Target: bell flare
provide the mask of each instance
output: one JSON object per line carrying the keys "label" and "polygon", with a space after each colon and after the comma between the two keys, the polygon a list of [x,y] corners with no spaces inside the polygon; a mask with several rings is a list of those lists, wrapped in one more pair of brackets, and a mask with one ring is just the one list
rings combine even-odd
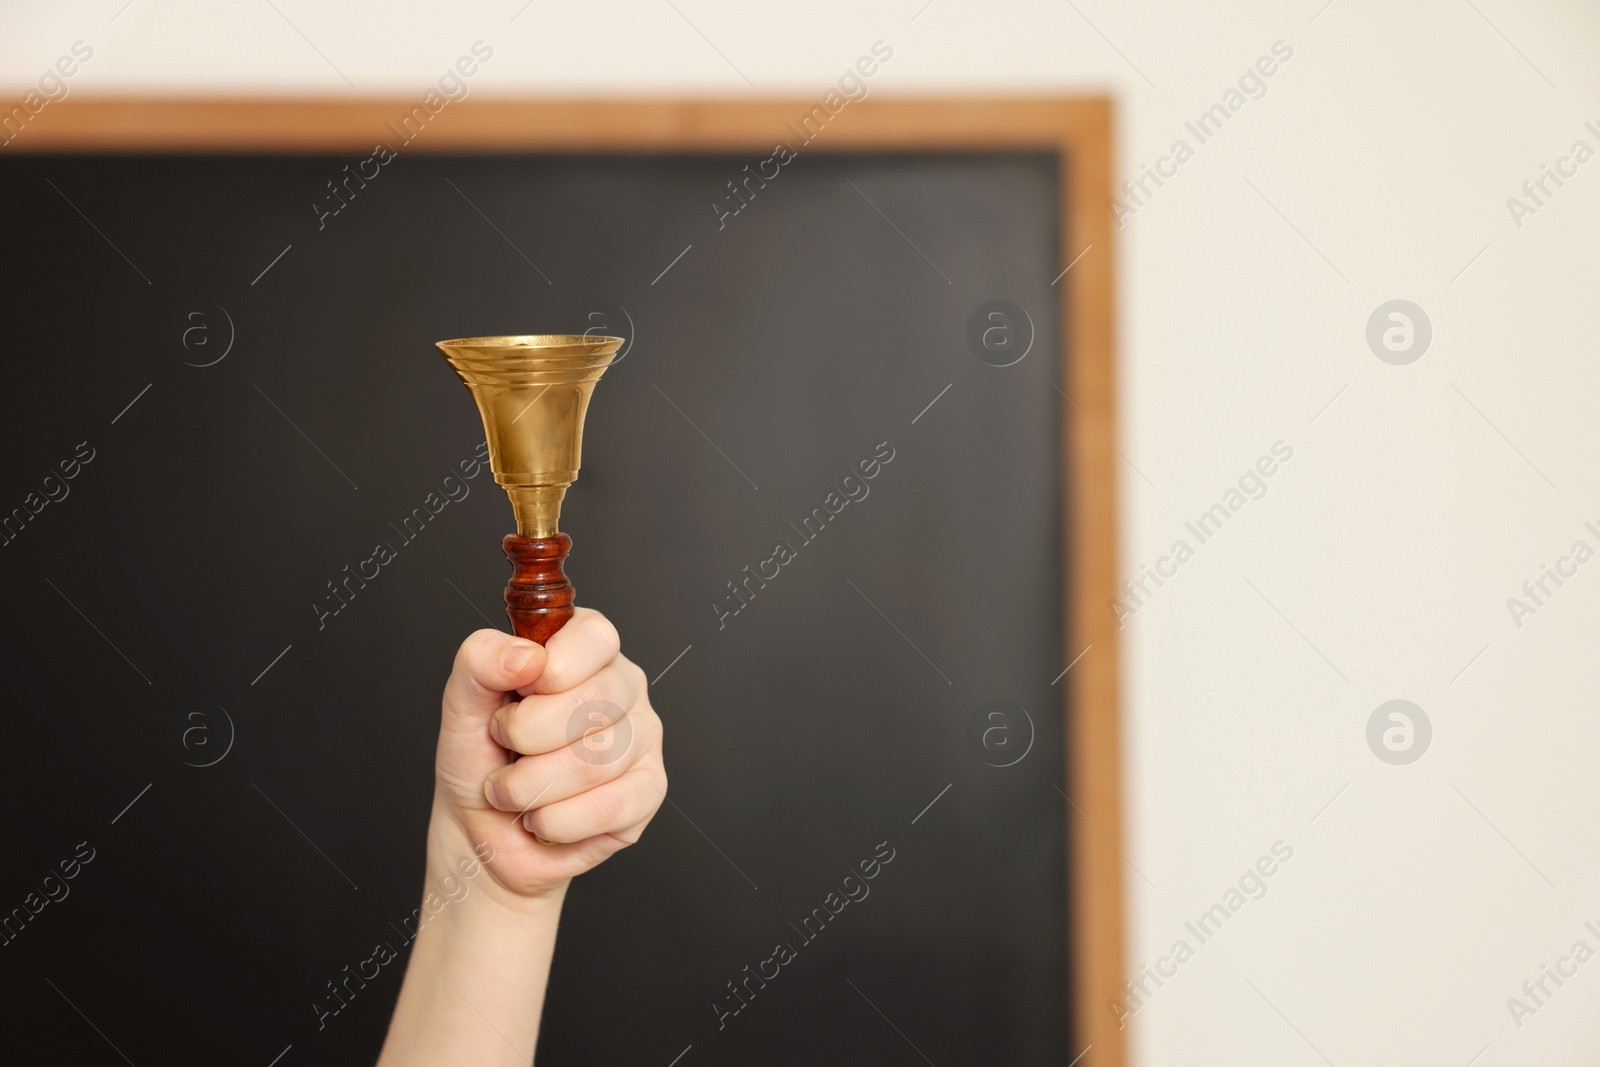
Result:
{"label": "bell flare", "polygon": [[518,335],[467,338],[436,342],[439,349],[471,393],[483,420],[493,477],[511,498],[520,536],[548,539],[557,532],[563,494],[579,474],[584,417],[595,385],[625,342],[623,338],[589,335]]}

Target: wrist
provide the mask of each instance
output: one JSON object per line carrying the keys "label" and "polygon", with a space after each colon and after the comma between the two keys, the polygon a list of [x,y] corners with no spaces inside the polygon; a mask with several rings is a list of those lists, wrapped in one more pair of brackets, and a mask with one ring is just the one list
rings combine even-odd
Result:
{"label": "wrist", "polygon": [[502,837],[498,847],[484,836],[476,834],[446,806],[436,804],[428,830],[423,897],[424,914],[441,914],[456,904],[472,898],[512,918],[544,919],[560,911],[570,879],[529,891],[508,885],[497,873],[498,866],[515,861],[516,856],[500,854],[506,845]]}
{"label": "wrist", "polygon": [[[565,882],[534,894],[515,893],[496,878],[492,865],[498,860],[491,842],[473,838],[470,824],[459,822],[446,804],[436,807],[429,831],[423,889],[406,976],[381,1063],[386,1067],[408,1067],[446,1063],[500,1063],[509,1045],[525,1065],[531,1060],[565,892]],[[516,860],[515,854],[498,857],[500,863]],[[512,852],[502,833],[500,843]]]}

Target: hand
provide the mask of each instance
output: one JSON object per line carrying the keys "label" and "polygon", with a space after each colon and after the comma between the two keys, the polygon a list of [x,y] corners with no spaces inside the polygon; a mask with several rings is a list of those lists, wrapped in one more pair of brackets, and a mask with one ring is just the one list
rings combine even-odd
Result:
{"label": "hand", "polygon": [[440,857],[466,856],[484,842],[493,850],[486,865],[497,886],[514,898],[560,897],[568,881],[637,841],[665,797],[667,785],[661,749],[662,724],[648,702],[644,672],[622,654],[616,628],[600,613],[580,607],[572,619],[543,646],[493,630],[477,630],[461,646],[445,689],[436,764],[436,794],[428,847]]}

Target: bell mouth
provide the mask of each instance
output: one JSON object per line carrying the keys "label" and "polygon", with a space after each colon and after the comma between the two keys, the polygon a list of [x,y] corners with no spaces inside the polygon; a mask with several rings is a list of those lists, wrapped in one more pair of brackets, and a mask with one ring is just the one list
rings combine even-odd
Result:
{"label": "bell mouth", "polygon": [[537,334],[473,337],[435,342],[439,348],[459,348],[482,349],[486,348],[543,349],[581,348],[591,350],[609,345],[619,348],[626,339],[607,335],[559,334]]}

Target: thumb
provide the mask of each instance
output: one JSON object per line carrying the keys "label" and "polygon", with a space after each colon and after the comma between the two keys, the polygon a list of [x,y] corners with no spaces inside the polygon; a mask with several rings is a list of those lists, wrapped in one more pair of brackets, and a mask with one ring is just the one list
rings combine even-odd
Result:
{"label": "thumb", "polygon": [[445,687],[443,702],[446,714],[453,712],[465,718],[486,720],[506,702],[506,695],[535,681],[544,671],[547,661],[545,648],[535,642],[483,628],[471,634],[462,644],[455,658],[451,675]]}

